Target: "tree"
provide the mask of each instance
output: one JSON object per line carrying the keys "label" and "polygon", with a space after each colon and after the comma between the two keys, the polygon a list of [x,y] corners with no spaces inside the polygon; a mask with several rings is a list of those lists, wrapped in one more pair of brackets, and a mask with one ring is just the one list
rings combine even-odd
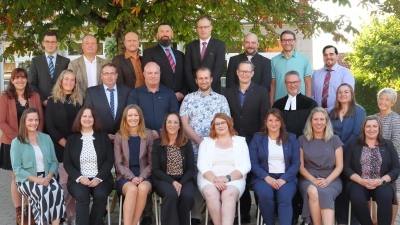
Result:
{"label": "tree", "polygon": [[[288,24],[297,28],[297,32],[302,32],[306,38],[320,32],[328,32],[334,34],[334,40],[346,40],[346,35],[340,31],[351,32],[357,32],[351,25],[351,21],[346,20],[345,16],[334,19],[331,19],[308,4],[308,0],[286,0],[282,1],[268,0],[62,0],[3,0],[0,4],[0,41],[6,41],[11,43],[5,50],[0,59],[12,59],[14,54],[27,55],[32,50],[34,55],[41,54],[41,41],[45,32],[52,29],[57,30],[61,44],[60,49],[66,49],[68,45],[76,49],[76,44],[73,39],[79,40],[81,34],[86,34],[92,31],[98,39],[103,40],[108,36],[112,35],[117,39],[119,53],[123,51],[123,35],[128,31],[136,31],[140,33],[141,39],[154,40],[156,27],[160,22],[167,21],[172,25],[175,33],[175,42],[190,42],[196,35],[194,28],[198,17],[209,14],[213,19],[213,36],[222,39],[230,47],[238,47],[243,36],[243,21],[253,25],[251,31],[259,35],[261,47],[276,46],[278,35],[274,30],[284,24]],[[379,6],[381,10],[393,11],[399,8],[398,0],[389,0]],[[335,3],[345,6],[350,6],[349,0],[331,0]],[[360,0],[362,4],[378,4],[379,0]],[[260,35],[263,30],[266,35]]]}
{"label": "tree", "polygon": [[352,44],[353,49],[354,51],[348,55],[345,60],[351,63],[351,69],[355,76],[363,78],[364,84],[373,87],[391,87],[397,90],[400,90],[400,81],[399,77],[400,69],[400,41],[398,36],[400,32],[400,18],[394,16],[390,16],[380,20],[378,17],[373,18],[371,23],[362,27],[360,34],[356,40]]}

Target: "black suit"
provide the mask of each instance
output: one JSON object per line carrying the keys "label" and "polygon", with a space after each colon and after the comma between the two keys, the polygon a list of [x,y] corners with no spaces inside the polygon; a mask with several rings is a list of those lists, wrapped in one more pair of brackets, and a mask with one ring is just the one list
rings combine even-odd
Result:
{"label": "black suit", "polygon": [[175,66],[175,73],[172,69],[170,63],[166,54],[163,48],[158,44],[156,46],[143,50],[143,62],[142,64],[143,68],[149,62],[153,62],[157,63],[160,67],[161,74],[160,79],[160,83],[165,86],[173,90],[174,93],[179,92],[186,96],[187,93],[187,84],[185,78],[185,73],[184,69],[185,61],[185,56],[181,51],[171,48],[169,49],[173,52],[176,61]]}
{"label": "black suit", "polygon": [[189,91],[194,92],[198,90],[198,86],[195,82],[196,72],[200,67],[206,67],[210,69],[212,73],[213,78],[212,87],[213,91],[221,94],[221,77],[225,67],[225,56],[226,48],[225,43],[220,40],[211,37],[207,45],[203,60],[201,60],[200,44],[200,40],[196,40],[190,43],[186,46],[186,50],[185,54],[186,58],[185,70],[189,87]]}
{"label": "black suit", "polygon": [[[267,88],[269,93],[271,86],[271,78],[272,74],[271,67],[271,60],[257,53],[250,60],[254,66],[254,74],[252,78],[252,82],[263,87]],[[226,77],[226,87],[228,88],[239,84],[239,80],[237,76],[236,70],[237,70],[240,63],[244,61],[249,61],[245,53],[241,54],[237,55],[230,58],[227,72]]]}
{"label": "black suit", "polygon": [[57,54],[56,61],[55,61],[53,78],[50,77],[50,72],[47,60],[45,55],[38,56],[33,58],[31,62],[28,79],[30,85],[33,91],[39,93],[42,102],[48,99],[51,94],[53,88],[59,76],[62,71],[67,69],[70,62],[70,59],[64,57]]}
{"label": "black suit", "polygon": [[[114,183],[111,171],[114,161],[114,157],[112,145],[107,133],[103,132],[94,132],[93,137],[94,137],[93,144],[96,152],[98,173],[96,177],[102,180],[96,187],[88,187],[75,181],[81,176],[81,164],[80,157],[81,155],[83,142],[81,133],[75,133],[68,137],[64,153],[64,167],[68,175],[68,184],[67,184],[69,193],[76,199],[76,224],[89,224],[98,225],[103,224],[103,216],[106,210],[107,199],[114,186]],[[90,214],[89,211],[90,195],[93,195],[93,204]]]}
{"label": "black suit", "polygon": [[99,121],[101,124],[102,130],[110,134],[115,134],[119,129],[122,116],[124,108],[125,108],[128,96],[131,90],[130,88],[122,85],[117,85],[118,105],[115,112],[115,121],[111,113],[111,111],[104,88],[103,84],[88,88],[85,95],[85,105],[89,105],[93,106],[96,112],[99,117]]}
{"label": "black suit", "polygon": [[[116,66],[118,74],[117,83],[118,84],[127,86],[131,88],[135,88],[136,80],[136,76],[135,71],[130,58],[125,58],[125,54],[115,56],[112,60],[112,63]],[[141,62],[142,58],[140,55],[139,59]]]}

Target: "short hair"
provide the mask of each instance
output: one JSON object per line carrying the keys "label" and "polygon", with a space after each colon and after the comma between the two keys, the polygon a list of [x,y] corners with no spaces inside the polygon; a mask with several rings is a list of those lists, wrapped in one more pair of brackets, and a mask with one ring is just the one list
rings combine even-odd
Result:
{"label": "short hair", "polygon": [[366,140],[365,131],[365,127],[367,122],[373,120],[377,121],[379,129],[379,132],[377,137],[378,145],[382,145],[385,144],[385,140],[382,135],[382,127],[383,127],[382,123],[379,118],[375,115],[369,115],[371,116],[367,116],[362,122],[361,127],[361,133],[358,139],[357,143],[360,145],[364,146],[368,146],[368,145],[365,140]]}
{"label": "short hair", "polygon": [[129,140],[129,135],[130,137],[129,130],[129,126],[127,120],[128,115],[128,111],[131,109],[135,109],[137,112],[139,116],[139,121],[137,131],[138,135],[140,138],[141,139],[146,139],[147,137],[145,123],[143,113],[141,109],[138,105],[134,104],[130,104],[126,106],[123,112],[122,118],[120,126],[120,130],[118,132],[122,139],[127,140]]}
{"label": "short hair", "polygon": [[264,121],[264,126],[263,130],[258,134],[267,135],[268,135],[268,129],[266,125],[267,123],[267,119],[269,115],[273,115],[278,118],[279,121],[280,119],[281,125],[279,132],[279,135],[276,141],[277,146],[278,145],[282,145],[285,144],[288,140],[288,136],[284,122],[282,113],[279,109],[275,108],[270,108],[266,114]]}
{"label": "short hair", "polygon": [[70,73],[74,75],[75,79],[75,85],[70,96],[70,100],[72,100],[72,104],[75,106],[78,104],[82,106],[83,104],[83,97],[80,93],[79,85],[77,85],[77,81],[76,76],[73,70],[69,69],[66,69],[61,72],[53,88],[51,97],[53,97],[55,104],[58,100],[62,103],[64,103],[66,99],[66,95],[64,94],[62,85],[62,81],[64,78],[65,74]]}
{"label": "short hair", "polygon": [[[18,99],[18,95],[16,91],[15,86],[11,81],[12,81],[20,77],[24,77],[27,79],[28,79],[28,75],[26,70],[22,68],[15,68],[11,73],[10,81],[7,86],[7,88],[4,92],[4,93],[9,99],[13,99],[13,98],[17,100]],[[27,100],[32,96],[33,92],[27,80],[27,84],[26,84],[23,96],[25,100]]]}
{"label": "short hair", "polygon": [[293,35],[294,39],[295,40],[296,40],[296,36],[295,33],[289,30],[287,30],[283,31],[280,35],[280,40],[282,40],[282,36],[285,34],[289,34]]}
{"label": "short hair", "polygon": [[326,49],[330,48],[334,48],[334,51],[336,55],[338,55],[338,51],[336,47],[332,45],[328,45],[324,47],[322,51],[323,55],[324,54]]}
{"label": "short hair", "polygon": [[82,39],[82,43],[86,37],[90,36],[95,38],[97,43],[97,39],[94,35],[90,34],[86,34]]}
{"label": "short hair", "polygon": [[397,92],[392,88],[384,88],[380,90],[377,95],[377,96],[378,101],[381,94],[387,95],[393,104],[397,101]]}
{"label": "short hair", "polygon": [[72,128],[72,132],[79,133],[77,132],[81,132],[82,125],[81,124],[81,117],[83,116],[84,110],[88,109],[90,110],[94,121],[93,126],[93,131],[96,132],[100,132],[101,130],[101,126],[99,121],[98,120],[99,118],[96,112],[93,107],[94,106],[87,105],[89,106],[84,106],[79,110],[77,115],[74,120]]}
{"label": "short hair", "polygon": [[28,108],[23,111],[23,112],[20,119],[20,124],[19,126],[17,138],[18,140],[19,141],[24,144],[27,144],[28,132],[26,125],[26,119],[28,114],[32,113],[36,113],[39,119],[39,123],[45,121],[40,121],[39,114],[38,110],[35,108]]}
{"label": "short hair", "polygon": [[196,22],[196,23],[200,21],[201,20],[205,19],[211,22],[209,23],[212,23],[212,20],[210,16],[202,16],[198,18]]}
{"label": "short hair", "polygon": [[311,112],[306,122],[303,132],[304,135],[307,140],[310,141],[314,138],[313,134],[312,123],[313,115],[319,112],[323,113],[326,120],[326,124],[324,134],[324,140],[325,142],[329,140],[334,136],[333,127],[332,125],[329,117],[326,110],[324,108],[320,107],[315,107]]}
{"label": "short hair", "polygon": [[44,37],[47,36],[55,36],[57,41],[58,41],[58,37],[56,33],[57,32],[52,31],[48,31],[44,34],[43,39],[44,42]]}
{"label": "short hair", "polygon": [[170,26],[171,30],[172,28],[171,24],[165,21],[161,23],[160,24],[158,27],[163,26]]}
{"label": "short hair", "polygon": [[211,70],[208,68],[203,66],[199,68],[196,70],[196,80],[197,78],[197,73],[200,71],[205,71],[209,72],[211,79],[213,77],[212,74]]}
{"label": "short hair", "polygon": [[210,138],[215,139],[217,138],[217,134],[215,130],[215,120],[218,118],[226,121],[226,123],[227,123],[230,136],[233,136],[239,134],[235,131],[234,127],[234,123],[232,118],[231,117],[224,113],[218,113],[216,114],[215,114],[213,119],[211,122],[211,126],[209,136]]}
{"label": "short hair", "polygon": [[254,71],[254,67],[255,67],[253,63],[251,61],[247,60],[248,61],[243,61],[239,63],[238,67],[238,69],[241,64],[246,64],[251,66],[251,70]]}
{"label": "short hair", "polygon": [[290,75],[297,75],[299,78],[301,82],[300,75],[297,71],[293,70],[289,70],[291,71],[286,72],[285,77],[285,79],[286,81],[286,77]]}
{"label": "short hair", "polygon": [[101,68],[101,71],[99,72],[103,73],[103,69],[106,67],[111,67],[115,68],[115,72],[118,73],[117,68],[113,63],[108,63],[104,64]]}
{"label": "short hair", "polygon": [[169,112],[165,117],[163,122],[162,127],[160,134],[161,141],[160,145],[163,146],[168,146],[170,141],[167,129],[166,130],[166,126],[167,120],[170,115],[174,115],[177,116],[179,123],[180,129],[179,127],[177,138],[176,136],[175,144],[177,147],[181,147],[185,145],[187,142],[187,138],[185,137],[182,125],[182,121],[181,118],[178,113],[174,112]]}
{"label": "short hair", "polygon": [[339,101],[338,95],[339,89],[343,86],[349,87],[351,95],[351,99],[349,103],[349,106],[345,115],[342,116],[345,117],[353,117],[355,114],[356,103],[354,91],[353,87],[349,84],[345,83],[343,83],[337,88],[336,92],[336,96],[335,103],[334,107],[331,112],[332,118],[333,119],[339,119],[340,117],[340,112],[342,108],[341,104]]}

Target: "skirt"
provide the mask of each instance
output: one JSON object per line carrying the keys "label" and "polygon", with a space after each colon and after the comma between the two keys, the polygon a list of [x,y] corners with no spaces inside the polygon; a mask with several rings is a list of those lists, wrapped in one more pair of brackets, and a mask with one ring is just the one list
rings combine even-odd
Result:
{"label": "skirt", "polygon": [[[125,183],[130,182],[131,182],[130,180],[123,178],[119,178],[121,179],[117,180],[116,185],[116,189],[119,195],[122,195],[122,189]],[[142,181],[146,181],[150,182],[151,186],[153,186],[153,183],[151,178],[149,178],[151,177],[147,178],[144,180]]]}
{"label": "skirt", "polygon": [[2,143],[1,142],[0,153],[0,168],[4,169],[5,170],[12,170],[12,168],[10,156],[10,151],[11,145],[6,144]]}
{"label": "skirt", "polygon": [[26,197],[27,197],[33,213],[34,219],[37,225],[44,225],[51,224],[52,221],[66,217],[66,208],[64,200],[64,192],[60,184],[53,178],[52,178],[48,186],[40,185],[34,182],[27,181],[23,183],[17,181],[17,187],[19,192]]}

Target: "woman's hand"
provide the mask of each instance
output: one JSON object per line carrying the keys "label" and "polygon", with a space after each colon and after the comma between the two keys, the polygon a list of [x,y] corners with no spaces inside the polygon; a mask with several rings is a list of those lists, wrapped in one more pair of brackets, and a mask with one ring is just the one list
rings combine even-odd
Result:
{"label": "woman's hand", "polygon": [[86,186],[91,187],[96,187],[100,182],[100,180],[96,178],[93,178],[90,182],[89,180],[89,184]]}
{"label": "woman's hand", "polygon": [[381,179],[365,179],[366,181],[366,186],[364,186],[368,189],[374,189],[382,184],[382,183]]}
{"label": "woman's hand", "polygon": [[280,186],[279,185],[276,179],[273,178],[269,176],[265,177],[264,179],[273,189],[278,190]]}
{"label": "woman's hand", "polygon": [[87,178],[82,176],[79,180],[80,183],[86,186],[89,186],[90,182],[91,181]]}
{"label": "woman's hand", "polygon": [[330,184],[328,180],[324,178],[316,178],[314,184],[318,185],[317,186],[321,188],[325,188],[326,187]]}
{"label": "woman's hand", "polygon": [[277,179],[277,182],[279,186],[279,188],[283,186],[285,183],[286,185],[286,181],[282,179]]}
{"label": "woman's hand", "polygon": [[44,178],[36,177],[35,181],[34,182],[40,185],[47,186],[48,186],[50,182],[45,176]]}
{"label": "woman's hand", "polygon": [[225,183],[229,182],[228,178],[225,176],[219,176],[215,178],[219,181],[221,181]]}
{"label": "woman's hand", "polygon": [[138,185],[145,179],[143,177],[134,177],[134,179],[133,177],[131,181],[136,185]]}
{"label": "woman's hand", "polygon": [[225,183],[223,181],[219,180],[216,182],[214,182],[215,187],[220,191],[223,191],[227,189],[225,188],[227,188]]}
{"label": "woman's hand", "polygon": [[175,181],[172,183],[172,184],[176,190],[178,195],[179,197],[180,195],[180,194],[182,186],[179,182]]}

